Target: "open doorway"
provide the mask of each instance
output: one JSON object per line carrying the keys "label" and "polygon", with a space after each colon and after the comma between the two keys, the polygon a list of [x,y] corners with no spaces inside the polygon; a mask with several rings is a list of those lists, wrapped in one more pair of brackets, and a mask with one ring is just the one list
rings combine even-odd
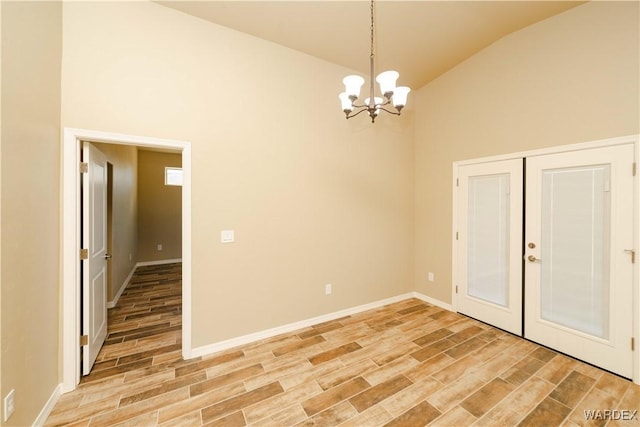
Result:
{"label": "open doorway", "polygon": [[63,374],[62,393],[75,389],[80,379],[80,373],[77,367],[80,365],[81,331],[80,294],[80,258],[78,254],[82,248],[80,242],[80,176],[78,169],[80,162],[80,141],[89,141],[101,144],[116,144],[139,147],[143,149],[173,151],[181,154],[183,177],[181,200],[182,223],[181,227],[182,273],[182,319],[181,324],[182,356],[186,359],[190,358],[191,348],[191,229],[191,150],[189,142],[108,133],[77,129],[65,129],[63,143],[62,185],[63,189],[62,220],[63,247],[62,272],[62,340],[61,345],[63,362],[62,366]]}
{"label": "open doorway", "polygon": [[[82,275],[81,297],[82,329],[83,337],[81,371],[83,376],[95,375],[95,371],[118,365],[118,371],[125,369],[124,361],[131,359],[131,355],[145,347],[145,341],[160,338],[169,316],[172,330],[181,324],[181,300],[180,279],[174,271],[181,271],[182,180],[168,179],[167,171],[182,173],[182,153],[174,150],[161,150],[135,146],[82,141],[83,170],[82,177],[81,241],[86,254],[81,263]],[[169,264],[179,264],[172,269],[173,274],[167,274],[165,268],[158,267],[156,273],[143,275],[140,268],[153,265],[164,266]],[[110,360],[113,354],[119,355],[123,360]],[[179,339],[170,348],[175,352],[175,344],[180,344]],[[171,339],[176,339],[176,333],[171,332]],[[118,305],[129,305],[126,310]],[[174,285],[165,287],[165,281]]]}

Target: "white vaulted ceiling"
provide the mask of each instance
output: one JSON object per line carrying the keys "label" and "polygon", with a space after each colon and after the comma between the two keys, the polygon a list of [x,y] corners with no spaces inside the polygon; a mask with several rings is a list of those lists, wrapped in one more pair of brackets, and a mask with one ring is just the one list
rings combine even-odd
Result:
{"label": "white vaulted ceiling", "polygon": [[[508,34],[584,3],[575,1],[413,1],[377,0],[376,5],[376,72],[395,68],[400,74],[399,84],[407,85],[415,89],[419,88],[487,46]],[[320,1],[157,1],[163,5],[220,25],[253,35],[334,63],[368,74],[370,9],[369,0],[336,1],[324,0]]]}

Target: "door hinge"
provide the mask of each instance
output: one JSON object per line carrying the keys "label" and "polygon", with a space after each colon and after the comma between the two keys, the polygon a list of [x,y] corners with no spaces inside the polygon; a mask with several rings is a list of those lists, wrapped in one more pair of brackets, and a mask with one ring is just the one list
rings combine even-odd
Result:
{"label": "door hinge", "polygon": [[80,165],[80,173],[88,173],[89,169],[89,167],[88,163],[85,162],[81,162]]}
{"label": "door hinge", "polygon": [[459,187],[459,180],[460,179],[456,178],[456,187]]}
{"label": "door hinge", "polygon": [[634,351],[635,349],[635,339],[633,336],[631,339],[631,351]]}
{"label": "door hinge", "polygon": [[632,176],[636,176],[637,169],[637,165],[634,161],[634,163],[632,163]]}
{"label": "door hinge", "polygon": [[455,237],[456,235],[456,240],[460,239],[459,238],[459,235],[457,231],[456,233]]}
{"label": "door hinge", "polygon": [[89,258],[89,256],[88,249],[80,249],[80,258],[81,260],[85,260]]}
{"label": "door hinge", "polygon": [[631,263],[634,264],[635,262],[635,250],[631,249],[626,249],[624,250],[627,254],[628,252],[631,256]]}
{"label": "door hinge", "polygon": [[456,285],[455,289],[456,291],[456,295],[458,292],[458,285]]}
{"label": "door hinge", "polygon": [[89,342],[88,335],[82,335],[80,338],[80,345],[83,346],[88,345]]}

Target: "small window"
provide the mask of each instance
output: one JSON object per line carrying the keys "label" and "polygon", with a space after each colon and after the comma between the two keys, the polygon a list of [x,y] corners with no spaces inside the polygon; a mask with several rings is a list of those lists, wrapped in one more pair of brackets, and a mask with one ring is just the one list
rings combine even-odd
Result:
{"label": "small window", "polygon": [[170,186],[182,186],[183,182],[183,173],[182,168],[172,167],[165,167],[165,185]]}

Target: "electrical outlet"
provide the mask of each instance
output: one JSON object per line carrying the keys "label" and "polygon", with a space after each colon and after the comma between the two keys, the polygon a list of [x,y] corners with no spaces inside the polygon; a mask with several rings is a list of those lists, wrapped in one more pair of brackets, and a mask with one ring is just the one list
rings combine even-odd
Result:
{"label": "electrical outlet", "polygon": [[332,285],[330,284],[326,284],[325,287],[325,295],[330,295],[332,292]]}
{"label": "electrical outlet", "polygon": [[428,274],[428,281],[433,282],[434,280],[434,273],[430,272]]}
{"label": "electrical outlet", "polygon": [[4,400],[4,422],[6,422],[13,413],[15,408],[14,407],[14,389],[12,389],[6,396]]}
{"label": "electrical outlet", "polygon": [[158,251],[162,251],[163,249],[163,245],[161,244],[157,244],[157,249]]}

